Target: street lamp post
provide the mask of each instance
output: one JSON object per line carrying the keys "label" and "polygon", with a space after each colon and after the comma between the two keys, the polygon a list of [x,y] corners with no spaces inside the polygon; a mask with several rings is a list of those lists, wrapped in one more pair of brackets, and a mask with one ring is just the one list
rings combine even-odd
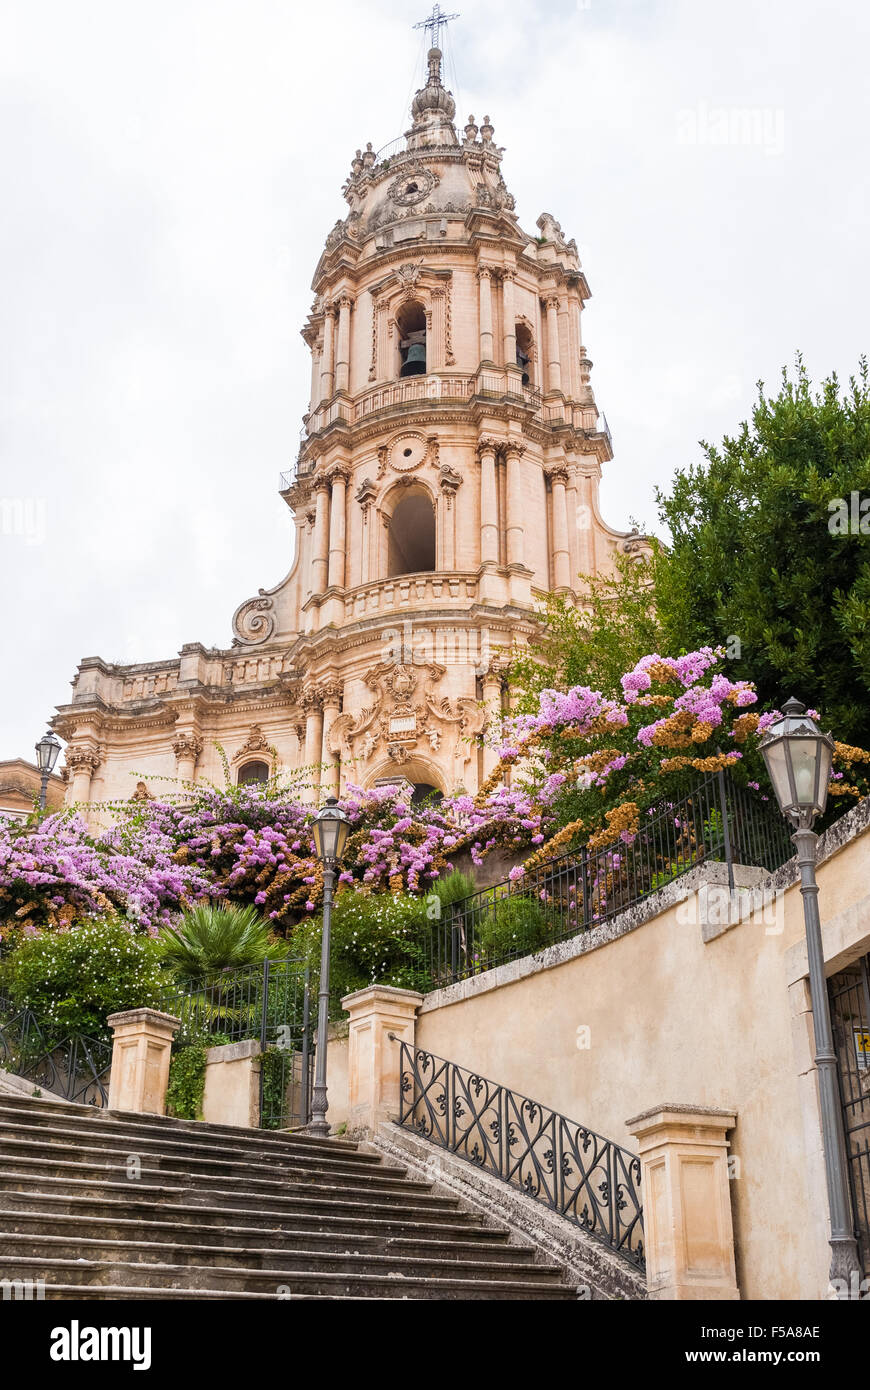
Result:
{"label": "street lamp post", "polygon": [[312,1102],[312,1118],[307,1130],[312,1134],[326,1136],[330,1133],[326,1115],[328,1107],[326,1078],[327,1064],[331,917],[335,873],[344,853],[350,829],[349,818],[339,807],[336,797],[330,796],[315,818],[313,829],[317,858],[324,866],[324,891],[322,939],[315,1063],[315,1077]]}
{"label": "street lamp post", "polygon": [[37,765],[41,775],[41,781],[39,797],[39,809],[41,813],[46,807],[48,781],[52,773],[61,749],[61,744],[54,732],[48,731],[36,744]]}
{"label": "street lamp post", "polygon": [[811,829],[817,817],[825,811],[834,745],[832,735],[823,733],[800,702],[791,697],[783,707],[783,717],[769,728],[759,746],[782,813],[795,827],[792,837],[797,849],[805,925],[826,1179],[829,1206],[831,1258],[830,1278],[835,1287],[849,1290],[861,1277],[848,1176],[845,1139],[824,962],[815,868],[819,836]]}

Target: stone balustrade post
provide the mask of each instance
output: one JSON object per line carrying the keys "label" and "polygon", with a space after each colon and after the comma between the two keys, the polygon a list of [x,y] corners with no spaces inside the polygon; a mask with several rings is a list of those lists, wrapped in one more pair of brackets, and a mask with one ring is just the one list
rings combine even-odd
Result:
{"label": "stone balustrade post", "polygon": [[734,1300],[739,1298],[736,1276],[726,1134],[737,1125],[734,1111],[697,1105],[660,1104],[626,1121],[629,1132],[639,1141],[647,1279],[650,1298],[660,1300]]}
{"label": "stone balustrade post", "polygon": [[112,1014],[107,1021],[114,1033],[108,1109],[161,1115],[165,1113],[165,1100],[168,1083],[172,1041],[180,1022],[178,1018],[151,1008],[145,1007]]}
{"label": "stone balustrade post", "polygon": [[352,1133],[376,1132],[381,1123],[395,1119],[399,1112],[401,1071],[401,1049],[397,1038],[414,1047],[416,1014],[424,996],[416,991],[380,985],[373,985],[342,998],[342,1006],[349,1016],[348,1081],[348,1131]]}

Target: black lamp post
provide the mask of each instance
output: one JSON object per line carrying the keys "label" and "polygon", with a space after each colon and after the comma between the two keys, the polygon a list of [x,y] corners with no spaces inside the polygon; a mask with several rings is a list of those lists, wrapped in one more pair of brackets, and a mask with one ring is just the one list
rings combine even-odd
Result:
{"label": "black lamp post", "polygon": [[336,869],[342,858],[349,834],[350,824],[348,817],[339,807],[336,797],[330,796],[315,818],[313,832],[317,857],[324,867],[324,893],[321,962],[319,988],[315,1067],[311,1122],[308,1127],[309,1133],[326,1136],[330,1133],[326,1115],[328,1107],[326,1078],[328,1035],[329,986],[331,914]]}
{"label": "black lamp post", "polygon": [[44,811],[46,806],[47,790],[48,782],[61,750],[61,742],[54,733],[49,731],[36,744],[37,765],[41,775],[41,781],[39,797],[39,810]]}
{"label": "black lamp post", "polygon": [[831,1265],[830,1276],[842,1288],[851,1289],[856,1270],[858,1282],[861,1276],[854,1226],[835,1053],[825,975],[815,867],[818,837],[811,827],[825,809],[834,747],[833,737],[822,732],[801,703],[792,697],[783,707],[783,717],[769,729],[759,745],[782,813],[795,827],[792,837],[796,847],[801,879],[814,1032],[830,1224]]}

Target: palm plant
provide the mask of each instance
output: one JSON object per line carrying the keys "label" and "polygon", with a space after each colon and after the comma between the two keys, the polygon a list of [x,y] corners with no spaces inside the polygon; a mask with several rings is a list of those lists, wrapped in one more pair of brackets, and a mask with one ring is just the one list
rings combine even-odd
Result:
{"label": "palm plant", "polygon": [[286,943],[273,937],[270,925],[252,905],[202,903],[184,913],[177,927],[164,927],[158,938],[158,949],[161,963],[182,985],[199,986],[214,978],[219,972],[262,964],[263,960],[285,957],[288,949]]}

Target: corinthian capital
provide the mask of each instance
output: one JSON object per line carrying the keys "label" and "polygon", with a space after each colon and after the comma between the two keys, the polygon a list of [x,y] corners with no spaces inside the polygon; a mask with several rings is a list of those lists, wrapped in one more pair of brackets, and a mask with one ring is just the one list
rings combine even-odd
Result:
{"label": "corinthian capital", "polygon": [[176,759],[180,761],[185,758],[191,758],[195,761],[203,750],[203,739],[194,731],[180,731],[173,740],[172,747]]}
{"label": "corinthian capital", "polygon": [[67,748],[65,754],[65,765],[74,773],[85,770],[92,775],[100,765],[101,761],[97,753],[83,745],[72,745]]}

